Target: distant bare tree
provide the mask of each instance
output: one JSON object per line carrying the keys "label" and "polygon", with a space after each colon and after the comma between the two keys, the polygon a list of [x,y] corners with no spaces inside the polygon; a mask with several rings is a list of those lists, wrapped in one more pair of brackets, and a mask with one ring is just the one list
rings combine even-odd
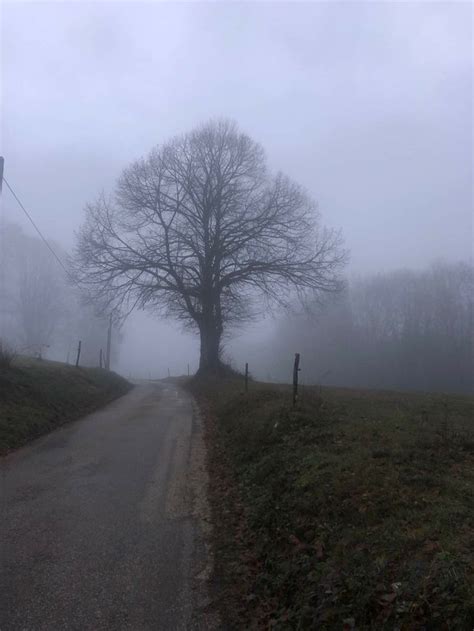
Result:
{"label": "distant bare tree", "polygon": [[474,266],[468,262],[451,263],[438,262],[423,270],[398,270],[359,277],[349,282],[346,290],[326,302],[317,315],[301,314],[297,320],[294,315],[280,322],[274,341],[258,352],[261,366],[273,366],[274,373],[278,378],[285,377],[288,371],[287,359],[293,348],[305,348],[304,363],[305,377],[318,384],[320,376],[329,371],[328,383],[342,386],[474,393]]}
{"label": "distant bare tree", "polygon": [[303,297],[309,293],[334,291],[340,288],[339,273],[346,257],[339,232],[322,228],[315,205],[302,188],[281,174],[272,177],[268,172],[263,149],[229,121],[211,122],[152,151],[147,158],[136,162],[123,172],[112,198],[101,197],[87,208],[87,219],[79,234],[75,260],[76,276],[96,299],[105,300],[116,308],[151,308],[178,318],[199,331],[201,341],[200,372],[219,372],[222,335],[227,325],[247,319],[256,314],[254,307],[260,297],[270,302],[287,303],[292,295]]}
{"label": "distant bare tree", "polygon": [[47,347],[52,341],[54,332],[63,317],[64,311],[63,298],[65,287],[65,281],[61,272],[57,267],[48,252],[42,251],[43,244],[30,238],[29,248],[24,254],[20,267],[20,271],[17,302],[18,318],[22,332],[26,351],[36,349],[40,352],[42,347]]}

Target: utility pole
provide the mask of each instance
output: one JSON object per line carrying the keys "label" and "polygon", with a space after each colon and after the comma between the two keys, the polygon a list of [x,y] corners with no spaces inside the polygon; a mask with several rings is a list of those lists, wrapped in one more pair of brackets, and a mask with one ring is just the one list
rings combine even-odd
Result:
{"label": "utility pole", "polygon": [[4,164],[4,159],[1,155],[0,158],[0,194],[2,191],[3,180]]}
{"label": "utility pole", "polygon": [[[6,266],[5,251],[5,220],[3,211],[2,196],[3,175],[4,169],[4,158],[0,155],[0,228],[1,244],[0,248],[1,252],[0,269],[0,303],[5,304],[5,270]],[[2,337],[4,332],[4,322],[3,311],[0,314],[0,337]]]}
{"label": "utility pole", "polygon": [[81,351],[81,347],[82,343],[81,340],[79,340],[77,352],[75,367],[76,365],[76,369],[79,365]]}
{"label": "utility pole", "polygon": [[110,370],[111,351],[112,329],[112,313],[110,313],[107,337],[106,359],[105,360],[106,365],[105,366],[107,370]]}

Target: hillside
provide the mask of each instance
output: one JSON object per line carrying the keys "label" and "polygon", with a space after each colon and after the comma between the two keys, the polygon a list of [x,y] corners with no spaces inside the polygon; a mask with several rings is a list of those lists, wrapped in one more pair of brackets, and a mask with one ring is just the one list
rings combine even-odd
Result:
{"label": "hillside", "polygon": [[25,358],[17,358],[11,367],[0,367],[0,453],[3,454],[67,422],[90,412],[128,391],[131,386],[127,381],[115,373],[96,368],[77,368],[62,363]]}
{"label": "hillside", "polygon": [[315,629],[472,629],[474,624],[474,433],[474,397],[340,389],[304,389],[296,407],[292,409],[290,387],[251,382],[249,394],[243,392],[242,381],[193,381],[188,385],[198,399],[206,418],[216,545],[216,600],[230,628]]}

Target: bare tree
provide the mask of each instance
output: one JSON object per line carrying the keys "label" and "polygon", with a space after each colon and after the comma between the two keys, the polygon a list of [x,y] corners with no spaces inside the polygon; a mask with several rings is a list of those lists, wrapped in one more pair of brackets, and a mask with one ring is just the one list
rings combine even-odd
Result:
{"label": "bare tree", "polygon": [[296,293],[300,298],[309,293],[339,290],[339,272],[346,258],[339,232],[322,228],[315,205],[302,188],[281,174],[272,177],[268,172],[263,149],[247,136],[239,132],[235,124],[226,120],[211,122],[152,151],[147,158],[137,161],[124,171],[111,198],[101,197],[87,208],[87,219],[79,234],[75,260],[76,276],[94,295],[116,309],[151,308],[178,318],[199,331],[201,343],[200,372],[219,372],[221,365],[220,356],[222,336],[227,325],[253,317],[259,299],[285,304]]}
{"label": "bare tree", "polygon": [[44,246],[34,239],[30,239],[29,249],[24,253],[21,261],[17,303],[18,317],[21,327],[26,350],[32,351],[36,349],[40,352],[43,347],[47,347],[52,341],[56,329],[63,319],[65,308],[63,302],[66,283],[64,276],[57,268],[49,253],[42,250]]}

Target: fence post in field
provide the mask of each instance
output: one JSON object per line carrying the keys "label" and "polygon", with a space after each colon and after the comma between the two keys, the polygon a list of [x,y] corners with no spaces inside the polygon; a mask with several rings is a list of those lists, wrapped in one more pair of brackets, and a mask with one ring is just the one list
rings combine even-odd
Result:
{"label": "fence post in field", "polygon": [[248,392],[248,363],[246,363],[245,366],[245,392]]}
{"label": "fence post in field", "polygon": [[107,342],[105,362],[105,368],[110,371],[111,356],[111,352],[112,330],[112,313],[110,313],[107,334]]}
{"label": "fence post in field", "polygon": [[100,348],[99,359],[99,367],[102,368],[103,366],[103,352],[102,348]]}
{"label": "fence post in field", "polygon": [[295,353],[294,365],[293,374],[293,406],[296,404],[298,395],[298,373],[300,369],[299,367],[300,355],[299,353]]}
{"label": "fence post in field", "polygon": [[75,366],[78,367],[79,365],[80,356],[81,352],[81,340],[79,340],[77,352],[77,354]]}
{"label": "fence post in field", "polygon": [[189,378],[190,375],[190,371],[189,362],[187,365],[187,374]]}

